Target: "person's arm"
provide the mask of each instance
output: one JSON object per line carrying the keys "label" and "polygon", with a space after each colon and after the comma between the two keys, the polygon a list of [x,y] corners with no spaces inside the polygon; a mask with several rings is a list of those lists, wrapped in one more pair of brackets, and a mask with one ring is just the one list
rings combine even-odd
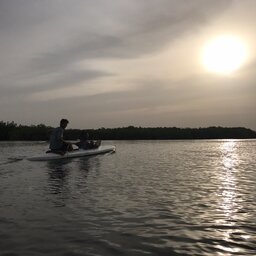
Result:
{"label": "person's arm", "polygon": [[75,145],[75,143],[72,143],[63,139],[62,137],[61,139],[62,143],[70,145],[74,145],[73,144]]}
{"label": "person's arm", "polygon": [[57,138],[58,140],[65,144],[71,144],[69,145],[73,144],[69,142],[64,140],[63,135],[63,130],[60,129],[58,133]]}

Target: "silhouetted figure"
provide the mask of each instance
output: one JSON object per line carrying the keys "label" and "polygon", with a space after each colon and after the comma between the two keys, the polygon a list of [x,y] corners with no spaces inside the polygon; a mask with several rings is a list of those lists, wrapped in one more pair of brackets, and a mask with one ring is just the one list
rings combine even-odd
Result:
{"label": "silhouetted figure", "polygon": [[72,143],[68,142],[63,139],[64,131],[67,126],[69,122],[67,119],[61,119],[60,124],[60,126],[54,129],[51,134],[50,139],[50,146],[49,144],[50,151],[47,152],[52,152],[64,155],[67,151],[71,151],[73,150]]}
{"label": "silhouetted figure", "polygon": [[101,140],[90,140],[89,137],[89,133],[86,131],[82,131],[82,132],[79,138],[80,141],[75,144],[80,148],[78,149],[93,149],[98,148],[101,144]]}

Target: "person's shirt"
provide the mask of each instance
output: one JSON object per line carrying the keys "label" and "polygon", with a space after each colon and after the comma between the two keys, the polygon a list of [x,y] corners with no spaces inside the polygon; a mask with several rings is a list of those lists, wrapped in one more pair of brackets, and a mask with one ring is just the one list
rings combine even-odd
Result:
{"label": "person's shirt", "polygon": [[49,148],[53,150],[59,149],[63,146],[63,142],[62,142],[64,130],[62,127],[57,127],[59,128],[55,128],[52,132],[51,136],[50,137],[50,144]]}

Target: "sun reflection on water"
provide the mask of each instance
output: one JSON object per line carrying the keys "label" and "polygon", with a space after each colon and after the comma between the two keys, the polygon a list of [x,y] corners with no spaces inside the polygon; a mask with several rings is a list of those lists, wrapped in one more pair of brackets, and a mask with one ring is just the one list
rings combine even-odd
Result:
{"label": "sun reflection on water", "polygon": [[[235,224],[236,222],[236,214],[239,208],[238,203],[238,185],[237,174],[239,163],[239,155],[237,151],[238,146],[236,140],[227,140],[222,143],[219,148],[220,152],[220,168],[218,174],[219,183],[217,207],[221,217],[218,219],[216,219],[216,224],[224,227],[220,230],[225,241],[231,241],[234,232],[236,232]],[[232,247],[225,245],[217,245],[222,247],[224,246],[223,250],[232,253],[240,251],[237,247]]]}
{"label": "sun reflection on water", "polygon": [[237,148],[236,141],[232,140],[229,140],[220,145],[221,159],[221,171],[219,175],[220,182],[219,187],[220,203],[220,207],[227,218],[232,218],[232,216],[235,211],[237,192],[237,182],[236,175],[237,167],[239,163],[239,157],[237,152]]}

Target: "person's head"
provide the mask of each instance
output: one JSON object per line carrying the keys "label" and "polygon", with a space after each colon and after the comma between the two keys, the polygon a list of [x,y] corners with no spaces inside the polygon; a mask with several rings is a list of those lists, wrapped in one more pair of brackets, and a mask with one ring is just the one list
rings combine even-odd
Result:
{"label": "person's head", "polygon": [[69,122],[67,119],[61,119],[60,124],[60,128],[61,126],[64,130],[66,128]]}

